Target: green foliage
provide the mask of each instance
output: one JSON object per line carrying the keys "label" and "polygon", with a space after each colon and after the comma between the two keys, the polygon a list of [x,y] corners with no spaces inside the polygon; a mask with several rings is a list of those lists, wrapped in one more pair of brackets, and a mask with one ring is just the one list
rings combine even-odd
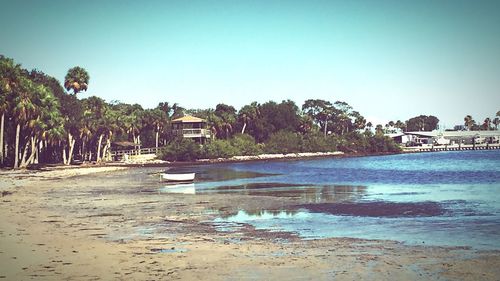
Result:
{"label": "green foliage", "polygon": [[192,161],[197,159],[201,157],[201,152],[200,145],[189,139],[183,138],[179,138],[173,140],[167,145],[161,149],[158,155],[158,158],[169,161]]}
{"label": "green foliage", "polygon": [[89,80],[90,78],[88,72],[84,69],[80,67],[77,66],[70,69],[69,69],[67,74],[65,77],[64,87],[69,91],[72,90],[75,95],[81,91],[86,91],[88,87]]}
{"label": "green foliage", "polygon": [[217,158],[229,158],[233,156],[238,155],[238,151],[237,150],[228,140],[213,140],[203,146],[201,156],[204,158],[212,159]]}
{"label": "green foliage", "polygon": [[229,158],[233,156],[240,156],[257,155],[262,153],[262,149],[256,144],[254,140],[250,135],[244,134],[238,134],[229,140],[213,140],[209,142],[202,147],[201,157],[210,159],[219,158]]}
{"label": "green foliage", "polygon": [[255,143],[255,141],[253,137],[247,134],[237,134],[233,136],[233,137],[230,141],[231,145],[236,149],[238,155],[242,156],[246,156],[257,155],[262,153],[262,149],[259,145]]}
{"label": "green foliage", "polygon": [[427,116],[425,115],[421,115],[412,118],[406,121],[406,127],[407,131],[431,131],[437,129],[439,121],[440,120],[436,117],[431,115]]}
{"label": "green foliage", "polygon": [[331,152],[337,150],[337,142],[335,137],[329,136],[326,137],[322,134],[318,132],[312,132],[312,133],[304,135],[302,140],[301,151],[304,152]]}
{"label": "green foliage", "polygon": [[[138,145],[145,147],[164,146],[159,157],[172,161],[186,161],[202,158],[226,158],[237,155],[255,155],[263,153],[284,153],[342,151],[349,153],[365,153],[396,152],[400,149],[391,139],[384,137],[384,127],[377,124],[375,136],[369,130],[363,132],[365,127],[372,128],[372,124],[346,102],[338,101],[334,103],[325,100],[311,99],[305,101],[301,110],[292,100],[285,100],[278,103],[271,101],[261,104],[254,102],[244,106],[238,111],[231,105],[219,104],[213,109],[185,109],[175,103],[161,102],[155,109],[145,109],[137,104],[128,104],[117,101],[107,102],[95,96],[84,99],[77,99],[76,94],[88,88],[89,74],[82,67],[75,67],[69,70],[65,78],[63,88],[58,80],[37,70],[27,71],[10,59],[0,55],[0,115],[6,128],[0,134],[0,165],[10,165],[15,162],[14,158],[26,153],[28,162],[49,163],[59,162],[64,154],[68,155],[71,146],[80,159],[94,161],[99,150],[104,154],[112,145],[133,147]],[[188,139],[176,139],[170,120],[183,116],[186,112],[206,120],[208,127],[214,139],[201,146]],[[431,130],[437,127],[439,121],[436,117],[421,115],[406,121],[407,130]],[[498,128],[500,111],[495,118],[487,118],[481,123],[476,123],[470,114],[463,120],[470,130]],[[390,128],[405,129],[405,123],[399,121],[387,123],[385,131]],[[44,141],[43,149],[36,146],[38,159],[34,160],[31,142],[35,144]],[[19,135],[15,130],[19,126]],[[15,149],[17,140],[20,144]]]}
{"label": "green foliage", "polygon": [[396,153],[401,151],[401,149],[391,138],[384,136],[380,135],[376,135],[370,138],[369,139],[369,146],[367,152],[372,153]]}
{"label": "green foliage", "polygon": [[265,151],[268,153],[281,153],[283,154],[296,152],[300,152],[302,147],[302,136],[296,133],[289,131],[282,130],[275,133],[271,135],[269,139],[265,144]]}

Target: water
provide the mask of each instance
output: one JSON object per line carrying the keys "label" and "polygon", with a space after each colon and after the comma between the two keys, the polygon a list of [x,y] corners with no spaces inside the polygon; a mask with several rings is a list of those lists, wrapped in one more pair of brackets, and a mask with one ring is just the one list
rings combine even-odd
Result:
{"label": "water", "polygon": [[[250,224],[259,229],[294,232],[305,239],[333,237],[347,237],[371,239],[391,239],[414,245],[464,246],[480,249],[500,249],[500,150],[487,151],[467,151],[393,155],[389,156],[291,161],[252,162],[199,167],[197,172],[204,176],[207,181],[194,183],[188,187],[190,193],[195,194],[211,192],[284,197],[294,198],[297,204],[274,210],[241,210],[232,216],[217,218],[213,224]],[[250,175],[244,177],[219,175],[224,174]]]}

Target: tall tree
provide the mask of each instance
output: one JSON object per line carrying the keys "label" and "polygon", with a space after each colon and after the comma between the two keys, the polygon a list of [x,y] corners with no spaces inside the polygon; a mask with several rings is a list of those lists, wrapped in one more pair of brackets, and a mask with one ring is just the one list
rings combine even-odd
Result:
{"label": "tall tree", "polygon": [[322,128],[325,138],[327,134],[328,121],[332,118],[331,117],[334,112],[334,108],[332,104],[328,101],[323,100],[319,99],[307,99],[302,106],[302,110],[305,114],[309,115],[320,128]]}
{"label": "tall tree", "polygon": [[334,118],[337,126],[338,128],[337,130],[340,135],[344,135],[345,132],[349,132],[351,127],[352,127],[352,122],[351,117],[353,117],[352,114],[352,109],[353,109],[348,103],[341,101],[336,101],[334,104],[335,109],[335,114]]}
{"label": "tall tree", "polygon": [[14,169],[19,167],[20,154],[21,136],[21,131],[33,114],[35,110],[35,106],[32,102],[32,95],[34,86],[32,82],[24,77],[20,77],[19,82],[16,88],[15,92],[13,112],[14,120],[16,128],[15,139],[14,162]]}
{"label": "tall tree", "polygon": [[375,133],[378,135],[383,135],[384,133],[383,126],[381,124],[377,124],[375,129]]}
{"label": "tall tree", "polygon": [[241,108],[238,114],[238,120],[243,123],[241,133],[244,134],[248,124],[252,122],[259,116],[259,110],[257,102],[253,102],[249,105],[246,105]]}
{"label": "tall tree", "polygon": [[425,115],[422,115],[414,117],[406,121],[406,127],[408,131],[432,131],[438,128],[439,119],[436,117],[431,115],[427,116]]}
{"label": "tall tree", "polygon": [[20,164],[19,167],[23,168],[34,163],[38,163],[41,147],[41,140],[45,138],[46,134],[55,130],[61,128],[63,120],[62,120],[59,109],[59,103],[49,88],[41,84],[35,84],[32,94],[32,102],[35,107],[34,113],[31,118],[25,131],[25,143]]}
{"label": "tall tree", "polygon": [[[104,100],[96,96],[92,96],[82,100],[83,105],[84,109],[84,123],[89,132],[89,137],[86,145],[89,149],[88,159],[91,160],[93,159],[92,155],[95,153],[96,157],[95,159],[99,162],[101,157],[102,141],[108,131],[106,127],[105,117],[105,113],[108,107],[108,106]],[[91,144],[94,148],[90,148]]]}
{"label": "tall tree", "polygon": [[[60,107],[60,112],[64,121],[64,130],[67,136],[66,142],[62,140],[63,148],[62,158],[64,164],[69,165],[72,159],[76,141],[83,142],[82,139],[86,131],[82,124],[83,114],[83,110],[81,102],[77,99],[76,95],[66,93],[57,79],[37,70],[32,70],[29,74],[31,80],[35,82],[43,85],[50,89],[54,96],[58,99]],[[79,146],[83,146],[81,142]]]}
{"label": "tall tree", "polygon": [[236,109],[232,106],[227,105],[222,103],[217,105],[215,110],[214,113],[221,119],[221,123],[220,126],[221,132],[219,132],[219,135],[222,135],[224,139],[226,139],[230,137],[233,131],[234,125],[236,121]]}
{"label": "tall tree", "polygon": [[[73,95],[77,95],[80,91],[87,91],[90,77],[86,70],[78,66],[68,69],[68,72],[65,77],[64,86],[68,92],[72,91]],[[67,157],[63,157],[64,164],[68,165],[72,162],[74,146],[76,141],[74,137],[75,131],[77,130],[76,125],[73,121],[71,125],[67,130],[67,134],[68,152]],[[65,152],[64,150],[64,155],[66,155]]]}
{"label": "tall tree", "polygon": [[359,112],[355,111],[353,111],[352,114],[351,114],[354,119],[354,123],[355,127],[357,130],[361,130],[365,128],[366,126],[366,120]]}
{"label": "tall tree", "polygon": [[20,65],[16,65],[12,59],[4,57],[3,55],[0,55],[0,116],[1,114],[0,123],[0,165],[4,164],[7,151],[4,151],[5,143],[4,137],[5,131],[5,118],[6,114],[10,111],[12,106],[14,106],[13,100],[14,96],[14,92],[18,85],[21,74],[21,69]]}

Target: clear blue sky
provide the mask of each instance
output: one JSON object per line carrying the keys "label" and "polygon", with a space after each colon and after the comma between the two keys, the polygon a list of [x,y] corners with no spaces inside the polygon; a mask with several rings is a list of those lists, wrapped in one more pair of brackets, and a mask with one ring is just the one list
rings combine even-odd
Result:
{"label": "clear blue sky", "polygon": [[434,114],[448,127],[462,122],[465,114],[471,114],[478,122],[493,116],[500,108],[500,1],[421,0],[415,1],[402,0],[388,1],[362,0],[342,1],[184,1],[0,1],[0,53],[12,58],[26,68],[37,68],[62,81],[68,69],[77,65],[86,68],[91,78],[88,92],[79,96],[97,95],[105,99],[140,104],[147,108],[154,107],[161,101],[176,102],[187,108],[209,108],[222,101],[238,108],[253,101],[263,102],[293,99],[299,106],[308,98],[346,101],[372,121],[404,120],[419,114]]}

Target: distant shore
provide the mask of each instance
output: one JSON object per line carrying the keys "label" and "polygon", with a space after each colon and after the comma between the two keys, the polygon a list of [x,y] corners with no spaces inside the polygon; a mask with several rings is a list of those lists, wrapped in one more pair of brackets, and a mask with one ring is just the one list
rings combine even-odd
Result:
{"label": "distant shore", "polygon": [[200,165],[223,163],[238,163],[247,162],[270,161],[276,161],[297,160],[321,158],[341,158],[354,157],[377,156],[398,154],[393,152],[387,153],[346,153],[339,151],[333,152],[311,152],[299,153],[277,154],[263,154],[252,156],[235,156],[228,158],[204,159],[200,159],[193,161],[175,161],[173,162],[160,160],[156,159],[148,161],[138,161],[130,160],[126,162],[121,161],[109,162],[105,165],[114,166],[119,166],[136,167],[145,166],[149,167],[170,166],[177,166]]}

